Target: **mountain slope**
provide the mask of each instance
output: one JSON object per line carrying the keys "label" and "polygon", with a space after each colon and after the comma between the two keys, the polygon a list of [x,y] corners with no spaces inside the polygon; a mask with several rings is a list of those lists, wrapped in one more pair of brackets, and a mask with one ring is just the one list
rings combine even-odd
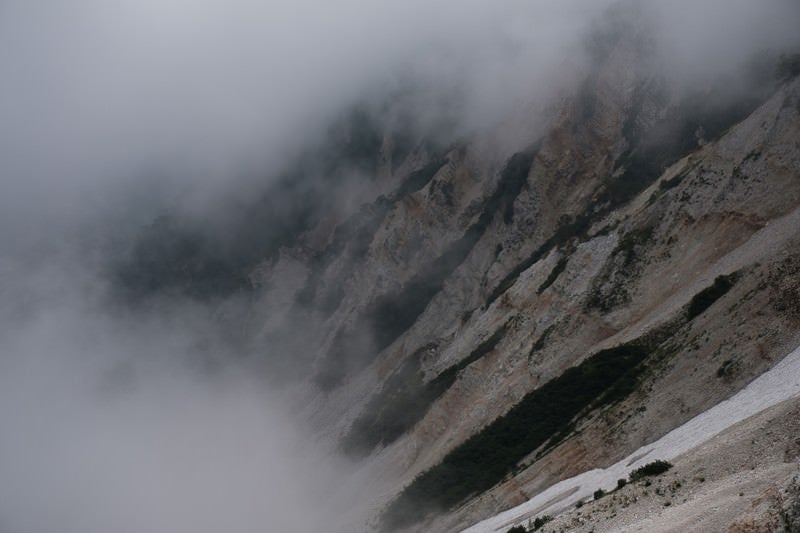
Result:
{"label": "mountain slope", "polygon": [[[371,182],[349,189],[350,207],[323,201],[328,188],[298,188],[297,199],[310,195],[313,214],[256,253],[238,254],[254,302],[245,320],[249,336],[290,356],[303,412],[326,445],[347,454],[370,481],[369,503],[377,519],[369,526],[393,530],[455,531],[526,500],[555,483],[590,469],[608,466],[742,389],[800,344],[800,83],[794,74],[773,79],[774,58],[765,57],[759,75],[690,92],[649,70],[652,51],[642,30],[627,27],[604,35],[595,60],[546,112],[513,117],[487,134],[436,140],[359,120],[347,123],[341,135],[359,147],[321,173],[329,177],[352,165],[371,175]],[[242,227],[254,230],[260,218],[243,217]],[[179,256],[168,271],[187,272]],[[303,324],[303,335],[296,335],[293,324]],[[340,179],[324,183],[346,187]],[[300,169],[300,177],[318,173]]]}
{"label": "mountain slope", "polygon": [[[729,400],[724,401],[672,431],[654,443],[646,445],[607,469],[590,471],[552,486],[523,505],[469,528],[468,532],[503,531],[511,525],[522,523],[533,517],[556,515],[575,506],[579,509],[599,489],[614,494],[611,502],[593,504],[611,512],[601,513],[602,519],[616,523],[603,526],[612,530],[623,527],[637,527],[633,513],[646,511],[648,515],[660,515],[653,510],[654,499],[661,495],[664,507],[684,507],[671,517],[654,516],[648,529],[718,530],[725,520],[731,522],[744,512],[739,504],[727,509],[724,518],[718,513],[708,516],[707,509],[713,506],[704,500],[714,500],[719,492],[730,493],[730,480],[736,486],[753,482],[757,486],[766,481],[779,488],[787,487],[796,475],[797,444],[794,437],[798,420],[792,414],[797,408],[800,391],[800,350],[796,350]],[[663,478],[656,479],[658,485],[652,498],[647,498],[638,506],[637,495],[650,496],[648,488],[655,481],[646,476],[636,479],[632,473],[658,460],[674,461],[678,466],[667,477],[677,480],[667,484]],[[574,514],[586,516],[592,520],[569,517],[559,518],[560,522],[589,529],[601,527],[592,507]],[[623,519],[615,521],[616,502],[623,508],[640,507],[623,513]],[[759,466],[758,474],[740,472],[742,462],[750,463],[754,471]],[[636,489],[624,491],[626,483],[619,484],[620,479],[636,483]],[[681,490],[688,480],[695,486]],[[687,471],[692,471],[693,479],[686,480]],[[558,530],[559,525],[555,522],[547,527]],[[663,490],[665,484],[670,489],[667,495]],[[714,522],[713,528],[703,522]]]}

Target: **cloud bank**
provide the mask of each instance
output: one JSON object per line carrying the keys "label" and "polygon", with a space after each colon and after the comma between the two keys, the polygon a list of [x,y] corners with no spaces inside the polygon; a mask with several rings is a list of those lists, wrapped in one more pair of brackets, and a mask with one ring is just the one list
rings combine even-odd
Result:
{"label": "cloud bank", "polygon": [[611,4],[642,19],[657,44],[652,68],[677,83],[700,87],[721,76],[734,76],[755,52],[799,46],[800,4],[790,0],[730,0],[613,2],[609,0],[376,2],[366,0],[275,2],[251,0],[94,0],[37,2],[6,0],[0,8],[0,314],[0,530],[20,532],[202,532],[297,531],[321,527],[335,529],[335,515],[354,513],[357,490],[334,502],[330,495],[348,473],[344,466],[314,444],[315,439],[218,330],[215,309],[175,302],[143,312],[112,307],[106,297],[109,282],[99,269],[112,247],[174,202],[212,203],[217,197],[267,179],[324,136],[329,124],[353,105],[401,94],[420,125],[441,113],[457,120],[453,130],[462,136],[494,125],[522,106],[548,103],[571,74],[587,65],[586,32]]}

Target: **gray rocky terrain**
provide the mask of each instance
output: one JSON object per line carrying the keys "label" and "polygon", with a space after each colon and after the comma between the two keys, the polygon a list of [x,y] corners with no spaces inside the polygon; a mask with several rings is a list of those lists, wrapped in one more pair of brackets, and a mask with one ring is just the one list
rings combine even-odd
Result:
{"label": "gray rocky terrain", "polygon": [[[257,341],[280,346],[303,367],[288,393],[327,449],[347,455],[366,490],[371,519],[357,527],[398,531],[458,531],[520,504],[562,480],[613,464],[737,393],[800,345],[800,81],[795,70],[786,75],[786,57],[765,54],[750,73],[690,90],[649,67],[654,61],[646,32],[631,22],[612,19],[592,36],[593,62],[575,69],[556,98],[530,117],[522,110],[487,133],[442,140],[380,124],[349,121],[339,134],[349,142],[362,142],[357,159],[372,179],[348,191],[349,204],[320,202],[306,224],[285,233],[268,254],[248,266],[246,285],[255,288],[252,310],[242,322],[233,310],[230,319]],[[798,530],[797,400],[790,400],[752,417],[675,459],[674,468],[648,485],[638,482],[559,516],[542,531],[792,531]],[[288,324],[303,324],[303,338],[281,336]]]}

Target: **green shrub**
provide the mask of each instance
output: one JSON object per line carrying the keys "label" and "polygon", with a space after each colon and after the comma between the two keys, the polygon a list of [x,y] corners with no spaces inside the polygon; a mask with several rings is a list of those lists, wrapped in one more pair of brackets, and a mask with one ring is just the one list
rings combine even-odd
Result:
{"label": "green shrub", "polygon": [[670,190],[678,186],[683,180],[686,176],[686,173],[682,173],[670,179],[665,179],[659,183],[659,190],[664,191]]}
{"label": "green shrub", "polygon": [[552,333],[554,329],[556,324],[550,324],[544,331],[534,343],[529,354],[529,358],[532,358],[534,354],[544,348],[547,342],[548,337]]}
{"label": "green shrub", "polygon": [[630,479],[632,482],[640,480],[646,477],[657,476],[671,469],[673,465],[667,461],[661,460],[656,460],[632,471],[630,475]]}
{"label": "green shrub", "polygon": [[730,275],[721,275],[716,278],[713,284],[695,295],[690,302],[687,313],[687,317],[690,321],[704,312],[729,291],[735,284],[739,277],[735,273]]}
{"label": "green shrub", "polygon": [[533,522],[533,526],[532,531],[536,531],[540,529],[545,525],[553,520],[553,517],[549,515],[542,515],[542,516],[535,518]]}
{"label": "green shrub", "polygon": [[567,265],[569,260],[569,256],[562,256],[559,260],[551,272],[546,279],[542,284],[537,290],[537,295],[541,295],[547,288],[551,286],[565,269]]}
{"label": "green shrub", "polygon": [[617,484],[617,490],[621,489],[626,486],[627,482],[627,480],[625,479],[618,479]]}
{"label": "green shrub", "polygon": [[605,491],[602,489],[597,489],[593,494],[593,496],[594,500],[598,500],[605,496]]}
{"label": "green shrub", "polygon": [[739,364],[735,361],[730,359],[722,363],[722,365],[717,369],[716,376],[719,378],[729,378],[735,374],[739,368]]}
{"label": "green shrub", "polygon": [[506,532],[509,533],[528,533],[528,531],[525,527],[521,525],[518,525],[511,528]]}

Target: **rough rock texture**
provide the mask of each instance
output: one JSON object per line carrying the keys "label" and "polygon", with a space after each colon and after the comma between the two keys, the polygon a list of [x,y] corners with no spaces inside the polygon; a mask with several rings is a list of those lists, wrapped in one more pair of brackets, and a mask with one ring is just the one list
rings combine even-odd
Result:
{"label": "rough rock texture", "polygon": [[[700,142],[684,122],[681,98],[635,67],[642,59],[634,38],[617,41],[577,93],[568,95],[539,138],[522,139],[510,150],[489,149],[478,140],[435,153],[420,147],[401,168],[406,177],[392,178],[396,186],[346,219],[313,231],[318,247],[308,252],[308,238],[260,274],[265,281],[292,272],[280,289],[307,293],[298,316],[320,327],[310,340],[316,378],[309,386],[306,412],[333,446],[366,438],[370,445],[353,445],[357,459],[389,488],[372,494],[376,513],[419,474],[435,466],[455,448],[508,411],[526,395],[602,349],[645,338],[649,354],[630,394],[599,410],[585,410],[551,447],[534,450],[499,484],[459,506],[407,525],[410,530],[453,531],[515,504],[555,482],[589,468],[610,464],[741,389],[797,344],[800,204],[800,81],[791,81],[777,87],[745,113],[725,115],[729,123],[713,138]],[[720,276],[732,285],[692,317],[693,300]],[[302,286],[295,281],[302,270],[285,266],[304,249],[309,277]],[[399,416],[380,407],[397,401],[404,421],[386,430]],[[264,300],[286,301],[266,290]]]}

